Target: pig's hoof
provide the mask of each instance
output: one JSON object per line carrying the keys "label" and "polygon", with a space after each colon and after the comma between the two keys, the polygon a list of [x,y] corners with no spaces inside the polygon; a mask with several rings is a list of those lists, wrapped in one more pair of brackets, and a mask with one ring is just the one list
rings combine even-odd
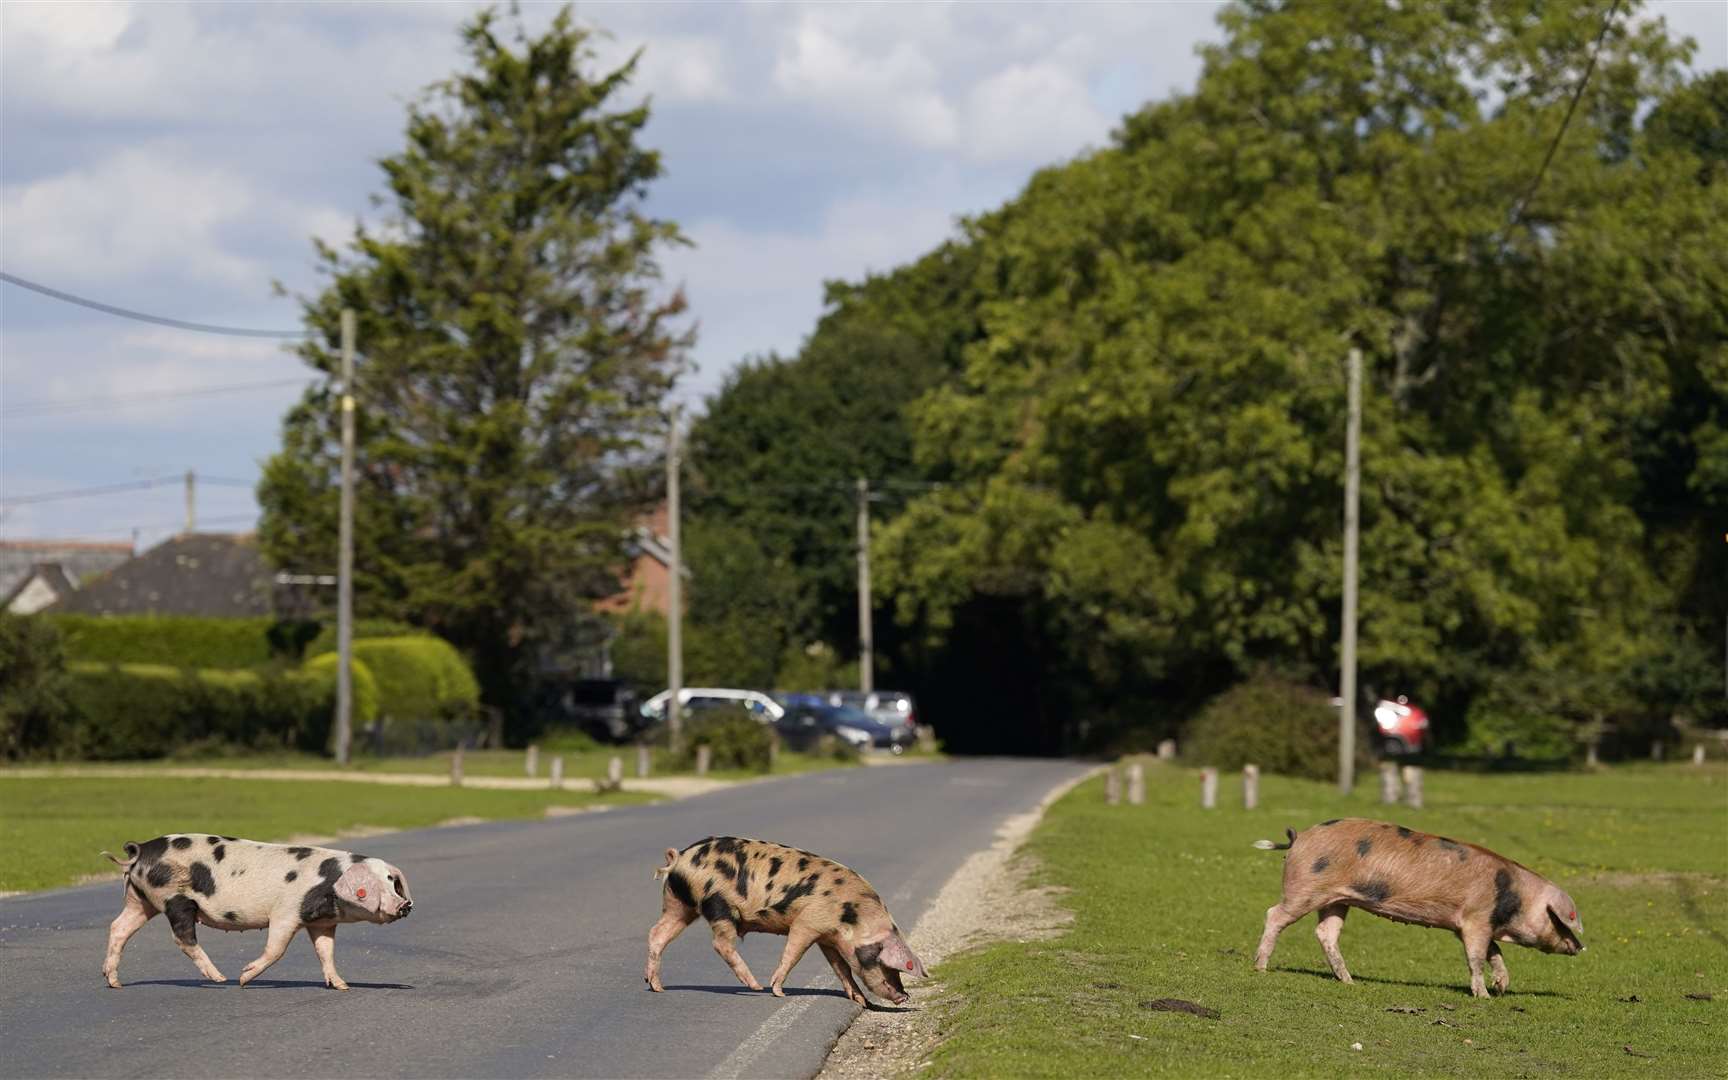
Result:
{"label": "pig's hoof", "polygon": [[348,991],[351,987],[344,981],[343,980],[327,981],[327,987],[338,991]]}
{"label": "pig's hoof", "polygon": [[116,976],[104,974],[104,976],[107,986],[114,989],[118,989],[122,988],[122,984]]}
{"label": "pig's hoof", "polygon": [[771,987],[771,992],[775,997],[784,998],[785,996],[782,986],[778,984],[776,984]]}

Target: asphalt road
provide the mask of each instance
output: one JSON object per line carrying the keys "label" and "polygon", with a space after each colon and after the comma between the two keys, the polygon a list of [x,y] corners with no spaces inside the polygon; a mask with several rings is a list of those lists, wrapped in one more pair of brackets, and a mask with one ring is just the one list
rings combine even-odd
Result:
{"label": "asphalt road", "polygon": [[[873,882],[901,926],[911,927],[965,856],[988,845],[1002,819],[1028,809],[1083,767],[1059,761],[970,760],[842,770],[751,784],[690,800],[538,822],[510,822],[392,834],[341,845],[402,865],[414,888],[415,914],[396,926],[350,925],[339,929],[335,961],[351,992],[326,990],[310,942],[298,935],[283,960],[243,991],[232,981],[265,944],[263,932],[229,934],[201,927],[198,939],[230,982],[206,984],[173,942],[165,918],[153,919],[129,944],[121,967],[122,991],[106,989],[100,974],[107,925],[120,908],[119,887],[107,884],[0,900],[0,1076],[153,1077],[603,1077],[810,1076],[856,1011],[815,949],[795,969],[784,1000],[742,989],[709,944],[705,923],[698,921],[665,952],[663,994],[648,993],[641,978],[647,931],[659,914],[659,886],[652,876],[665,851],[712,834],[754,836],[805,848],[849,864]],[[750,934],[740,949],[760,981],[773,972],[784,938]],[[218,807],[207,818],[183,824],[186,831],[223,833]]]}

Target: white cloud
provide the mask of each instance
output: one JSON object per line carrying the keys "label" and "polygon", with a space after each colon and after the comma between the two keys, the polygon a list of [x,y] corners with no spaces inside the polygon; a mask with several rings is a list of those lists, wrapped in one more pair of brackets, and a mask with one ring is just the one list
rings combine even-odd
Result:
{"label": "white cloud", "polygon": [[1103,143],[1111,123],[1094,104],[1079,75],[1051,61],[1009,66],[975,85],[969,96],[966,111],[966,150],[984,160],[1051,160],[1071,155],[1083,146]]}
{"label": "white cloud", "polygon": [[0,216],[6,228],[0,242],[4,263],[27,273],[64,280],[110,281],[169,268],[209,282],[263,282],[268,276],[264,267],[249,257],[225,250],[216,233],[222,226],[257,211],[257,201],[247,180],[223,167],[182,162],[171,153],[142,147],[122,150],[89,166],[8,188],[0,196]]}
{"label": "white cloud", "polygon": [[902,40],[875,51],[850,45],[840,23],[855,24],[855,12],[848,9],[820,8],[806,11],[782,43],[773,67],[775,86],[800,104],[841,107],[852,119],[891,127],[920,147],[937,148],[952,146],[958,135],[957,113],[937,89],[938,69],[917,42]]}

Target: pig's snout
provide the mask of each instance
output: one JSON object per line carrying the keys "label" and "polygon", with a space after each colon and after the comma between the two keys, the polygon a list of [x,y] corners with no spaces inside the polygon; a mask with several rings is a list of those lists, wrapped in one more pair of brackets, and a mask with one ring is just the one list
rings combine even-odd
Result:
{"label": "pig's snout", "polygon": [[407,917],[412,911],[413,905],[413,901],[404,900],[399,906],[395,914],[398,919]]}

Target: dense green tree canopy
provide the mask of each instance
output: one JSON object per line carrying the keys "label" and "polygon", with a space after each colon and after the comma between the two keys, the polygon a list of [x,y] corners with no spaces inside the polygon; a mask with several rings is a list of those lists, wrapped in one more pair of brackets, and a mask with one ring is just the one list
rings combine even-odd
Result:
{"label": "dense green tree canopy", "polygon": [[[357,560],[358,608],[430,626],[472,654],[489,705],[510,707],[537,648],[555,644],[597,597],[615,591],[626,522],[655,492],[631,471],[664,430],[662,399],[682,365],[690,334],[678,323],[684,300],[661,287],[656,253],[683,241],[675,225],[644,213],[645,189],[662,171],[658,155],[638,143],[648,108],[620,104],[636,62],[597,74],[588,39],[565,10],[536,38],[484,11],[462,29],[468,66],[410,106],[405,149],[383,160],[385,221],[378,229],[359,228],[346,250],[319,250],[329,287],[305,302],[305,319],[317,333],[300,354],[327,376],[339,371],[338,320],[342,307],[359,311]],[[334,378],[313,388],[285,422],[283,450],[268,463],[260,490],[262,543],[276,564],[324,570],[334,563],[338,434]]]}
{"label": "dense green tree canopy", "polygon": [[[1345,354],[1365,354],[1361,661],[1368,686],[1420,696],[1453,738],[1471,711],[1522,709],[1627,728],[1720,709],[1719,633],[1728,598],[1720,571],[1721,503],[1728,489],[1728,182],[1723,182],[1723,74],[1684,80],[1686,48],[1624,5],[1604,32],[1609,0],[1558,5],[1530,0],[1388,5],[1377,1],[1252,2],[1229,5],[1195,91],[1128,116],[1109,147],[1038,174],[1015,201],[967,223],[963,239],[937,254],[958,275],[944,290],[907,285],[895,317],[852,320],[845,296],[796,359],[746,371],[714,405],[698,459],[705,475],[831,481],[868,465],[943,483],[899,511],[878,538],[878,585],[903,634],[891,659],[935,688],[957,679],[1007,688],[975,726],[980,746],[1007,730],[1023,749],[1071,746],[1089,721],[1168,725],[1177,710],[1261,668],[1324,687],[1337,684]],[[855,453],[858,413],[846,395],[876,385],[887,371],[909,451]],[[788,549],[813,589],[817,627],[846,644],[847,597],[814,579],[849,565],[811,542]],[[776,535],[845,544],[843,491],[819,509],[790,503]],[[898,368],[869,347],[882,327],[942,327],[908,342],[917,353]],[[1600,57],[1550,164],[1541,167],[1601,35]],[[775,465],[774,427],[799,423],[795,465]],[[863,287],[914,281],[924,262]]]}

